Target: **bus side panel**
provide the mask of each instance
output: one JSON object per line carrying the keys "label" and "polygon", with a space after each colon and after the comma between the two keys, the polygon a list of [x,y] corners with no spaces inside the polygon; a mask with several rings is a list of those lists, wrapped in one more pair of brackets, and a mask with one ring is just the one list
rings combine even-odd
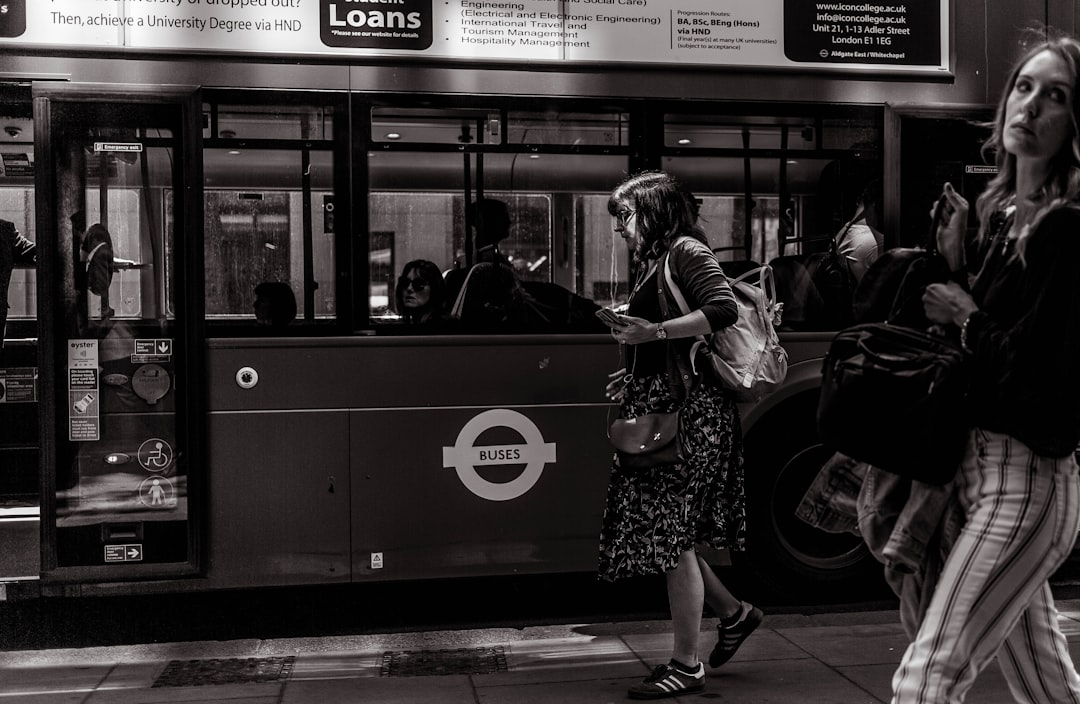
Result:
{"label": "bus side panel", "polygon": [[401,579],[596,570],[599,531],[612,454],[605,435],[608,413],[603,406],[548,406],[355,412],[353,416],[354,498],[353,564],[359,579]]}
{"label": "bus side panel", "polygon": [[[472,407],[512,404],[605,403],[606,375],[619,366],[618,348],[607,336],[567,336],[560,338],[548,335],[459,338],[391,338],[227,339],[211,340],[208,394],[210,411],[427,407],[436,406]],[[237,374],[248,367],[257,373],[257,384],[244,389],[236,381]]]}
{"label": "bus side panel", "polygon": [[345,412],[284,412],[211,413],[208,423],[209,498],[208,585],[212,587],[245,587],[344,582],[350,579],[348,548],[349,517],[348,420]]}
{"label": "bus side panel", "polygon": [[[611,455],[605,432],[613,412],[603,395],[607,374],[619,365],[616,348],[606,339],[531,340],[512,338],[409,341],[396,338],[212,340],[209,352],[211,535],[209,583],[213,587],[338,581],[348,572],[348,543],[352,543],[351,568],[355,580],[392,579],[593,570]],[[247,371],[257,374],[257,383],[242,382]]]}

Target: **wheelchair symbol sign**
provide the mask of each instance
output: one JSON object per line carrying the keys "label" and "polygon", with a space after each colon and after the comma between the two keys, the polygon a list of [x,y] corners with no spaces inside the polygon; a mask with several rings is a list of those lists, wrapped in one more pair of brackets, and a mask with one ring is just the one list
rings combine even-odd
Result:
{"label": "wheelchair symbol sign", "polygon": [[159,438],[149,438],[139,447],[138,460],[141,466],[148,471],[156,473],[162,472],[169,467],[173,458],[173,451],[169,443]]}
{"label": "wheelchair symbol sign", "polygon": [[[455,468],[458,478],[470,492],[482,498],[493,501],[504,501],[516,498],[524,494],[534,486],[539,479],[546,464],[556,462],[556,444],[546,442],[535,424],[523,414],[507,409],[492,409],[475,416],[460,431],[453,447],[443,447],[443,468]],[[519,433],[525,444],[486,446],[475,447],[474,443],[481,433],[494,427],[507,427]],[[490,465],[518,465],[525,464],[525,468],[518,477],[509,482],[497,483],[487,481],[477,473],[476,467]]]}

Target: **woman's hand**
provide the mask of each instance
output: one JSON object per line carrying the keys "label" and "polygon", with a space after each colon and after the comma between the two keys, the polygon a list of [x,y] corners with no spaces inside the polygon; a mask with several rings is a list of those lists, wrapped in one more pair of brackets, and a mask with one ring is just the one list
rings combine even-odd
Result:
{"label": "woman's hand", "polygon": [[969,206],[968,201],[949,184],[945,182],[942,197],[944,201],[940,214],[936,213],[936,202],[931,211],[931,218],[938,214],[936,230],[936,241],[938,249],[948,264],[951,271],[959,271],[965,267],[966,260],[964,248]]}
{"label": "woman's hand", "polygon": [[934,323],[943,324],[952,323],[959,326],[978,308],[971,296],[958,284],[954,282],[949,282],[945,284],[932,284],[928,285],[922,297],[926,316]]}
{"label": "woman's hand", "polygon": [[609,380],[606,386],[605,392],[606,398],[617,401],[621,399],[625,392],[625,387],[628,381],[625,366],[608,375]]}
{"label": "woman's hand", "polygon": [[612,335],[619,343],[634,345],[657,340],[656,333],[656,324],[642,318],[623,315],[622,319],[623,325],[617,326],[611,325]]}

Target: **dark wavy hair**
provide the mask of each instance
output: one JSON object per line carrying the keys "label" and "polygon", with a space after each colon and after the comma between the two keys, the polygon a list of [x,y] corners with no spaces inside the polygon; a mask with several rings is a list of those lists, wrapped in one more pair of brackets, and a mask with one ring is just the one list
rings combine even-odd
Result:
{"label": "dark wavy hair", "polygon": [[430,313],[433,317],[437,317],[446,312],[447,305],[445,284],[440,270],[436,264],[428,260],[416,259],[406,263],[402,269],[401,278],[405,277],[410,271],[415,271],[417,276],[425,281],[429,286],[429,304],[415,313],[405,308],[403,295],[404,289],[400,278],[395,287],[395,299],[396,311],[404,317],[411,319],[421,317],[423,313]]}
{"label": "dark wavy hair", "polygon": [[[993,215],[1008,206],[1016,190],[1016,158],[1003,148],[1007,102],[1023,67],[1038,54],[1048,50],[1063,60],[1072,78],[1071,134],[1065,145],[1051,161],[1046,181],[1032,199],[1037,209],[1029,232],[1034,231],[1034,226],[1051,208],[1067,203],[1075,205],[1080,198],[1080,84],[1080,42],[1068,35],[1054,33],[1036,44],[1019,59],[1010,74],[998,103],[994,121],[987,126],[992,128],[992,133],[983,146],[984,157],[989,161],[991,154],[999,171],[976,201],[976,211],[980,224],[979,237],[985,238]],[[1022,252],[1025,243],[1022,239],[1017,248]]]}
{"label": "dark wavy hair", "polygon": [[648,171],[630,177],[615,188],[608,200],[607,209],[614,218],[623,207],[628,207],[635,211],[641,245],[633,255],[634,261],[639,264],[649,259],[658,259],[679,236],[691,236],[708,245],[706,234],[697,226],[699,208],[694,196],[671,175],[661,171]]}

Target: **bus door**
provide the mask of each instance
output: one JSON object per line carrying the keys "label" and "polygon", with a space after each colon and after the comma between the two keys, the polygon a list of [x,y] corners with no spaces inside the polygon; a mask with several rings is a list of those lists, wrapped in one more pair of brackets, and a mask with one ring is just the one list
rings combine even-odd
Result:
{"label": "bus door", "polygon": [[895,152],[886,155],[891,164],[886,173],[901,175],[892,186],[898,194],[898,208],[886,213],[886,219],[893,221],[890,229],[898,233],[897,244],[905,247],[926,246],[930,211],[935,201],[941,194],[944,182],[950,182],[972,205],[969,214],[969,228],[973,236],[978,225],[974,205],[977,198],[997,171],[991,156],[989,163],[982,153],[982,146],[991,133],[984,125],[993,118],[993,107],[890,106],[886,113],[887,130],[898,135]]}
{"label": "bus door", "polygon": [[200,464],[200,343],[195,322],[201,319],[201,257],[200,248],[188,245],[201,224],[202,200],[198,143],[202,133],[195,88],[135,87],[120,89],[86,85],[34,86],[38,239],[38,285],[42,385],[42,578],[47,582],[103,582],[195,574],[200,569],[198,523]]}

